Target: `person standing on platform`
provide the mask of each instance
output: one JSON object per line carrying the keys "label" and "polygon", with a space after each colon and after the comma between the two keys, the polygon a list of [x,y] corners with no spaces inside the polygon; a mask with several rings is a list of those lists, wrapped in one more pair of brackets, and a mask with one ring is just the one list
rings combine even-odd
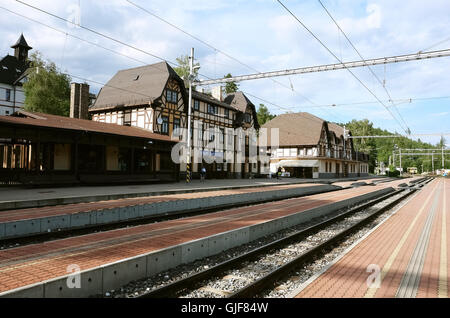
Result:
{"label": "person standing on platform", "polygon": [[200,174],[201,180],[201,182],[205,182],[204,181],[206,177],[206,168],[203,166],[202,166]]}

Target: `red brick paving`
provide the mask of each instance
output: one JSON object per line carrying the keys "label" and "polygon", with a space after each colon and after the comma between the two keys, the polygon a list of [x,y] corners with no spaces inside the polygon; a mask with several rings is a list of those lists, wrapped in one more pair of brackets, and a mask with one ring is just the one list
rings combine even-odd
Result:
{"label": "red brick paving", "polygon": [[68,265],[77,264],[83,270],[161,249],[196,239],[242,227],[260,223],[273,219],[372,192],[396,184],[394,183],[385,183],[372,187],[362,187],[314,195],[253,206],[239,208],[198,216],[92,234],[9,249],[0,251],[0,292],[68,274],[66,270]]}
{"label": "red brick paving", "polygon": [[[370,273],[366,272],[368,264],[376,264],[382,268],[388,269],[381,282],[380,288],[374,290],[374,297],[395,297],[399,286],[422,231],[427,217],[431,210],[435,196],[439,193],[437,209],[433,222],[428,247],[422,272],[417,297],[438,297],[439,274],[443,201],[444,192],[435,192],[445,186],[447,195],[450,189],[450,180],[440,179],[430,183],[395,214],[363,240],[330,268],[302,290],[296,297],[360,297],[369,296],[367,282]],[[407,238],[389,268],[385,265],[396,249],[422,207],[424,208],[422,214],[418,217]],[[447,248],[450,237],[447,233]],[[447,232],[449,227],[449,221],[447,216]],[[449,210],[447,201],[446,214]]]}
{"label": "red brick paving", "polygon": [[213,191],[199,192],[179,194],[131,198],[85,203],[80,203],[64,205],[44,207],[31,208],[12,210],[0,211],[0,223],[36,218],[85,212],[111,208],[124,207],[146,204],[158,202],[173,201],[187,199],[221,196],[247,193],[271,191],[277,190],[320,186],[322,184],[294,184],[290,185],[283,185],[260,188],[248,188]]}
{"label": "red brick paving", "polygon": [[[12,222],[15,221],[53,216],[79,213],[92,211],[111,208],[124,207],[168,201],[219,196],[247,193],[271,191],[285,189],[299,188],[320,186],[321,184],[309,183],[305,184],[277,185],[261,188],[256,188],[258,187],[213,191],[200,192],[168,195],[131,198],[84,203],[80,203],[64,205],[43,207],[21,209],[0,211],[0,223]],[[345,187],[357,181],[336,183],[335,185]],[[362,181],[369,183],[375,180],[379,180],[379,178],[363,180]]]}

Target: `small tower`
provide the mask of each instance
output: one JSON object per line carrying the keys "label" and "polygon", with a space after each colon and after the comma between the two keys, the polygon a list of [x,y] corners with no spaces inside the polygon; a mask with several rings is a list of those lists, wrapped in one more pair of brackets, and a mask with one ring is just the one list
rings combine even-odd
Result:
{"label": "small tower", "polygon": [[17,41],[11,48],[15,49],[14,55],[19,61],[24,62],[27,60],[28,56],[28,51],[32,49],[27,43],[22,33],[20,37]]}

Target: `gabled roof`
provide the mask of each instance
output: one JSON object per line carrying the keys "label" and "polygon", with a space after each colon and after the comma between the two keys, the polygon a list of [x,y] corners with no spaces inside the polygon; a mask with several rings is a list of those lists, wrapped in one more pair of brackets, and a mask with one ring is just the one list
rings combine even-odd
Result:
{"label": "gabled roof", "polygon": [[[299,113],[291,113],[278,115],[273,119],[262,126],[264,128],[279,128],[279,146],[285,146],[306,145],[304,146],[316,145],[319,143],[323,125],[327,123],[329,130],[335,133],[339,139],[343,133],[343,128],[333,123],[329,123],[318,117],[306,112]],[[270,132],[268,132],[268,143],[270,146]]]}
{"label": "gabled roof", "polygon": [[238,92],[230,94],[228,94],[224,100],[225,102],[226,103],[233,107],[237,110],[243,112],[245,112],[248,105],[252,105],[254,107],[253,103],[241,92],[239,90]]}
{"label": "gabled roof", "polygon": [[257,130],[260,126],[257,120],[256,108],[254,104],[247,98],[243,92],[239,91],[231,94],[228,94],[225,99],[224,102],[228,104],[238,111],[244,113],[246,112],[247,107],[251,107],[253,116],[254,117],[255,127]]}
{"label": "gabled roof", "polygon": [[184,95],[184,85],[182,80],[170,66],[165,62],[161,62],[155,64],[118,71],[99,92],[96,102],[89,110],[92,111],[107,109],[123,106],[132,106],[137,105],[150,104],[161,96],[165,86],[170,77],[177,79],[182,86],[181,90]]}
{"label": "gabled roof", "polygon": [[27,43],[22,33],[21,35],[14,45],[11,46],[11,48],[22,47],[27,48],[25,49],[31,50],[32,48]]}
{"label": "gabled roof", "polygon": [[8,55],[0,60],[0,83],[12,85],[16,85],[16,82],[23,74],[28,68],[28,63],[19,60],[14,56]]}
{"label": "gabled roof", "polygon": [[34,112],[23,111],[19,111],[10,116],[0,116],[0,123],[21,125],[69,130],[91,132],[124,136],[150,139],[171,142],[175,142],[168,136],[157,134],[141,128],[129,126],[123,126],[115,124],[96,122],[96,121],[73,118]]}

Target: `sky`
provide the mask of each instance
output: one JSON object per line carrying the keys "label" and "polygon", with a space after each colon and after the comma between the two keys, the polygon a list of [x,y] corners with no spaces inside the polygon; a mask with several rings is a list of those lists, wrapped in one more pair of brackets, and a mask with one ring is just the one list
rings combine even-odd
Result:
{"label": "sky", "polygon": [[[136,7],[125,0],[59,0],[20,0],[29,4],[135,47],[138,51],[31,8],[14,0],[0,0],[0,56],[14,53],[11,48],[22,32],[30,46],[55,63],[63,71],[73,75],[73,81],[83,81],[75,76],[90,80],[91,91],[95,93],[103,86],[94,82],[106,83],[118,70],[161,62],[155,56],[174,63],[180,55],[188,55],[192,46],[195,50],[195,58],[200,64],[200,79],[222,77],[228,73],[238,75],[319,65],[339,62],[275,0],[155,0],[151,1],[137,0],[133,2],[212,46],[208,46]],[[239,88],[246,93],[255,105],[265,104],[273,114],[304,111],[309,112],[326,120],[340,123],[368,118],[377,127],[400,133],[408,126],[413,134],[450,133],[450,56],[433,59],[375,66],[371,69],[384,84],[387,92],[367,67],[351,69],[353,73],[383,102],[384,106],[356,79],[346,70],[322,72],[241,82]],[[416,53],[420,51],[450,48],[450,0],[417,1],[383,0],[366,1],[354,0],[321,0],[324,5],[359,52],[366,59]],[[360,58],[317,0],[282,0],[284,4],[342,61],[356,61]],[[420,136],[421,140],[436,143],[440,136]],[[14,14],[5,9],[38,21],[46,26]],[[99,45],[97,46],[81,41],[75,36]],[[395,120],[385,106],[395,115]],[[450,147],[450,135],[446,142]],[[388,102],[390,95],[394,103]]]}

